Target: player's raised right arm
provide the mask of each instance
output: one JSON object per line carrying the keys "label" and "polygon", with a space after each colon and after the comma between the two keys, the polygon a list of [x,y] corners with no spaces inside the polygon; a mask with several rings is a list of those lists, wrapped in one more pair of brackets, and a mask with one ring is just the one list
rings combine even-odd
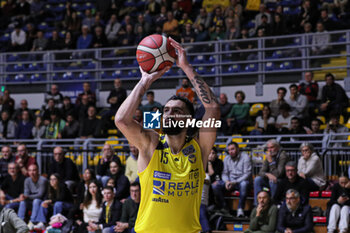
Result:
{"label": "player's raised right arm", "polygon": [[123,134],[127,138],[130,143],[134,145],[140,150],[144,150],[150,146],[153,137],[157,135],[156,131],[143,129],[143,127],[133,119],[133,116],[140,103],[142,98],[145,93],[149,88],[154,81],[161,77],[164,73],[170,69],[170,67],[165,67],[163,70],[149,74],[145,72],[140,68],[142,76],[141,79],[134,88],[130,94],[122,104],[118,110],[115,116],[115,123],[117,127]]}

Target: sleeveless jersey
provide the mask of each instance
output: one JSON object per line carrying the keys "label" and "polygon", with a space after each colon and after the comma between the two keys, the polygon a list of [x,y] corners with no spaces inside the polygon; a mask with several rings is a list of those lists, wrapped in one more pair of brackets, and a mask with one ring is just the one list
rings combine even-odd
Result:
{"label": "sleeveless jersey", "polygon": [[141,186],[141,200],[135,226],[135,233],[196,233],[200,232],[201,228],[199,221],[201,199],[202,191],[205,175],[202,162],[202,155],[198,143],[193,139],[186,143],[179,154],[172,154],[164,135],[160,135],[160,141],[147,167],[143,172],[139,173],[138,172]]}

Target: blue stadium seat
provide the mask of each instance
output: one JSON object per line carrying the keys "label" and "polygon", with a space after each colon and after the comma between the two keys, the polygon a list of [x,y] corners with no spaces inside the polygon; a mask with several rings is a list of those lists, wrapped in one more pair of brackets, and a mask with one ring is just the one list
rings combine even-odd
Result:
{"label": "blue stadium seat", "polygon": [[111,77],[106,73],[108,72],[102,71],[101,74],[101,78],[104,79],[108,79]]}
{"label": "blue stadium seat", "polygon": [[241,66],[239,64],[236,64],[229,66],[227,70],[227,73],[237,73],[241,71]]}
{"label": "blue stadium seat", "polygon": [[127,0],[124,2],[124,6],[127,7],[136,7],[136,5],[134,1],[132,0]]}
{"label": "blue stadium seat", "polygon": [[14,79],[14,81],[19,82],[25,81],[26,77],[24,74],[17,74]]}
{"label": "blue stadium seat", "polygon": [[6,33],[0,37],[0,42],[5,43],[9,42],[11,38],[11,37],[9,33]]}
{"label": "blue stadium seat", "polygon": [[48,0],[47,3],[54,5],[54,4],[58,4],[59,2],[59,0]]}
{"label": "blue stadium seat", "polygon": [[40,70],[41,67],[36,63],[32,63],[30,64],[29,64],[27,69],[25,70],[30,71],[36,71]]}
{"label": "blue stadium seat", "polygon": [[89,2],[85,3],[82,7],[82,10],[91,9],[93,8],[93,5]]}
{"label": "blue stadium seat", "polygon": [[255,22],[256,24],[255,20],[251,20],[245,25],[248,29],[256,27],[255,26]]}
{"label": "blue stadium seat", "polygon": [[127,77],[134,78],[140,78],[141,77],[141,73],[140,73],[139,69],[132,69],[132,70],[128,72]]}
{"label": "blue stadium seat", "polygon": [[273,60],[274,59],[278,59],[283,57],[283,54],[281,50],[276,50],[278,51],[274,51],[272,55]]}
{"label": "blue stadium seat", "polygon": [[30,76],[30,81],[41,81],[43,78],[41,74],[34,74]]}
{"label": "blue stadium seat", "polygon": [[301,7],[297,7],[292,11],[292,15],[299,15],[301,12]]}
{"label": "blue stadium seat", "polygon": [[88,72],[84,72],[80,73],[78,77],[80,78],[78,79],[93,79],[93,76]]}
{"label": "blue stadium seat", "polygon": [[199,55],[195,57],[194,56],[193,63],[194,64],[201,64],[206,62],[205,56],[203,55]]}
{"label": "blue stadium seat", "polygon": [[64,38],[65,38],[66,32],[65,30],[59,32],[59,37]]}
{"label": "blue stadium seat", "polygon": [[60,78],[61,80],[61,75],[57,73],[56,73],[52,75],[52,79],[55,81],[59,80]]}
{"label": "blue stadium seat", "polygon": [[25,68],[23,64],[19,63],[15,65],[14,66],[14,71],[17,72],[24,71]]}
{"label": "blue stadium seat", "polygon": [[286,70],[294,68],[293,67],[293,66],[292,62],[288,61],[284,62],[283,61],[280,65],[280,69],[282,70]]}
{"label": "blue stadium seat", "polygon": [[250,64],[249,64],[245,67],[245,71],[248,72],[256,72],[258,69],[258,65],[254,63]]}
{"label": "blue stadium seat", "polygon": [[216,74],[216,67],[210,67],[212,68],[209,67],[207,74],[212,74],[212,75]]}
{"label": "blue stadium seat", "polygon": [[19,56],[16,54],[12,54],[8,56],[6,60],[8,61],[6,62],[12,62],[19,61]]}
{"label": "blue stadium seat", "polygon": [[338,42],[346,42],[346,34],[343,34],[343,35],[339,37]]}
{"label": "blue stadium seat", "polygon": [[14,65],[7,65],[6,67],[6,71],[9,72],[13,72],[14,70]]}
{"label": "blue stadium seat", "polygon": [[123,60],[119,60],[118,62],[117,60],[117,63],[113,65],[113,68],[121,68],[125,66],[125,64],[123,64]]}
{"label": "blue stadium seat", "polygon": [[284,7],[283,8],[283,13],[287,15],[291,15],[293,11],[292,11],[291,7],[287,6],[286,6]]}
{"label": "blue stadium seat", "polygon": [[42,23],[38,25],[38,29],[44,31],[46,31],[48,27],[47,23],[46,22],[42,22]]}
{"label": "blue stadium seat", "polygon": [[50,39],[52,36],[52,32],[45,32],[44,36],[46,39]]}
{"label": "blue stadium seat", "polygon": [[139,64],[137,60],[135,59],[134,59],[131,65],[133,67],[139,67]]}
{"label": "blue stadium seat", "polygon": [[267,62],[265,66],[265,70],[268,71],[270,71],[275,70],[275,66],[273,62]]}
{"label": "blue stadium seat", "polygon": [[208,63],[216,63],[216,60],[214,56],[212,54],[210,57],[209,55]]}
{"label": "blue stadium seat", "polygon": [[200,66],[198,67],[195,68],[195,69],[197,73],[201,75],[205,75],[207,72],[207,71],[206,67]]}
{"label": "blue stadium seat", "polygon": [[89,62],[86,66],[85,64],[84,68],[89,69],[95,69],[96,67],[96,62],[93,61]]}
{"label": "blue stadium seat", "polygon": [[75,78],[74,74],[71,72],[67,72],[63,74],[62,77],[63,80],[71,80]]}
{"label": "blue stadium seat", "polygon": [[117,70],[113,72],[111,76],[112,79],[120,78],[124,75],[123,74],[122,70]]}
{"label": "blue stadium seat", "polygon": [[53,11],[57,13],[63,13],[61,12],[65,11],[65,5],[61,3],[62,4],[56,5],[58,6],[53,7],[52,11]]}

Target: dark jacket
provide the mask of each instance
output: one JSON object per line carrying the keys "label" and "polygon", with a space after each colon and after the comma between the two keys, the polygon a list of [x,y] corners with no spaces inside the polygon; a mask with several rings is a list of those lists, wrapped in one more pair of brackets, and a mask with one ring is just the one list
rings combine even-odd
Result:
{"label": "dark jacket", "polygon": [[118,110],[121,104],[123,103],[127,96],[127,93],[125,89],[121,87],[118,89],[113,89],[110,93],[107,99],[107,103],[109,103],[109,99],[113,97],[117,97],[117,101],[116,104],[111,104],[111,109]]}
{"label": "dark jacket", "polygon": [[23,173],[19,173],[15,181],[13,181],[11,176],[10,175],[6,176],[1,185],[1,190],[2,190],[8,195],[14,198],[21,196],[19,195],[24,193],[24,182],[26,178],[26,177],[21,174]]}
{"label": "dark jacket", "polygon": [[97,175],[103,176],[107,176],[109,171],[109,166],[111,161],[118,161],[118,164],[121,164],[120,159],[117,155],[113,155],[111,160],[109,161],[104,161],[104,159],[102,158],[100,159],[98,164],[97,167]]}
{"label": "dark jacket", "polygon": [[132,199],[128,199],[123,203],[122,208],[122,215],[120,221],[129,224],[129,229],[133,228],[135,224],[139,208],[139,203],[135,203]]}
{"label": "dark jacket", "polygon": [[273,198],[276,204],[280,204],[285,198],[286,193],[289,189],[293,189],[297,190],[300,194],[302,203],[308,203],[309,194],[309,190],[307,181],[298,175],[297,176],[296,180],[293,184],[287,179],[289,178],[284,178],[279,181],[277,187],[276,192]]}
{"label": "dark jacket", "polygon": [[329,106],[336,105],[340,105],[344,107],[346,107],[348,104],[348,98],[344,90],[339,84],[335,83],[334,84],[329,86],[327,85],[324,86],[322,90],[322,103],[329,101]]}
{"label": "dark jacket", "polygon": [[264,161],[261,169],[258,175],[264,177],[266,173],[270,173],[277,177],[277,178],[281,178],[285,177],[285,165],[289,160],[288,156],[286,155],[285,151],[280,151],[278,155],[276,156],[274,161],[270,163],[266,160]]}
{"label": "dark jacket", "polygon": [[103,203],[103,208],[101,216],[100,216],[98,224],[102,224],[103,226],[103,228],[110,227],[116,224],[116,221],[119,221],[122,213],[122,205],[118,200],[114,200],[110,208],[109,213],[108,220],[108,224],[106,221],[106,202]]}
{"label": "dark jacket", "polygon": [[65,183],[61,182],[59,184],[59,191],[58,193],[54,193],[50,194],[50,187],[49,190],[47,198],[48,200],[52,200],[52,204],[53,204],[58,201],[63,202],[73,203],[73,198],[71,193],[67,187]]}
{"label": "dark jacket", "polygon": [[130,183],[128,179],[123,173],[124,172],[120,172],[115,175],[110,175],[110,177],[114,179],[115,183],[116,191],[115,195],[115,199],[120,200],[121,200],[128,197],[129,195]]}
{"label": "dark jacket", "polygon": [[[328,205],[329,205],[330,208],[333,204],[339,204],[337,200],[341,195],[346,196],[350,198],[350,189],[346,189],[340,186],[339,183],[337,183],[333,186],[332,191],[332,193],[331,198]],[[343,204],[344,205],[350,206],[350,199]]]}
{"label": "dark jacket", "polygon": [[212,162],[212,165],[214,170],[214,174],[210,176],[210,179],[211,183],[212,183],[218,180],[222,180],[222,176],[223,168],[224,168],[223,161],[221,159],[217,158],[216,159],[216,160]]}
{"label": "dark jacket", "polygon": [[79,174],[76,166],[72,161],[72,160],[68,158],[64,158],[62,163],[58,163],[56,160],[52,159],[50,167],[49,174],[50,175],[54,173],[58,173],[63,181],[71,180],[78,181],[79,179]]}
{"label": "dark jacket", "polygon": [[293,230],[293,233],[306,233],[313,232],[313,218],[311,210],[311,207],[308,205],[302,205],[300,202],[300,205],[293,215],[287,207],[286,203],[284,202],[279,211],[278,218],[277,227],[277,231],[283,233],[287,227]]}

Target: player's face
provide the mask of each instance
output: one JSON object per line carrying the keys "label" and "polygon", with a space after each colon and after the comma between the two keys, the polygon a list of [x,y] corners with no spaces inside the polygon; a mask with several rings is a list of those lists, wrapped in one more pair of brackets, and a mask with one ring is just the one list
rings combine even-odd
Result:
{"label": "player's face", "polygon": [[185,103],[180,100],[170,100],[165,106],[163,111],[163,115],[164,121],[171,126],[167,128],[163,128],[163,132],[166,134],[172,135],[176,135],[180,133],[185,129],[178,126],[178,125],[174,126],[168,122],[173,121],[186,121],[187,118],[191,118],[188,116],[190,115],[186,107]]}

